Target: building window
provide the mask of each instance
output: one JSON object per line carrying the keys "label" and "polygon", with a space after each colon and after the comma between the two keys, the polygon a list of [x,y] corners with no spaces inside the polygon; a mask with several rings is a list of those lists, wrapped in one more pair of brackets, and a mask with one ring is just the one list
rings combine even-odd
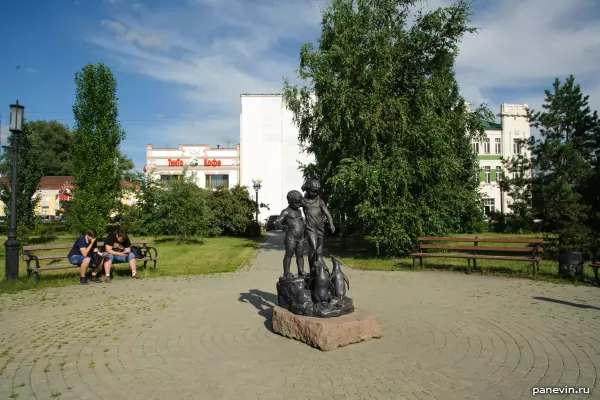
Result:
{"label": "building window", "polygon": [[502,168],[501,166],[497,166],[496,169],[496,181],[499,182],[502,180]]}
{"label": "building window", "polygon": [[485,168],[485,183],[491,183],[491,173],[490,168],[491,167],[487,166]]}
{"label": "building window", "polygon": [[488,216],[495,211],[495,199],[493,198],[487,198],[483,199],[483,201],[484,206],[483,209],[485,215]]}
{"label": "building window", "polygon": [[523,170],[524,169],[520,168],[518,170],[513,172],[513,179],[518,179],[523,177]]}
{"label": "building window", "polygon": [[178,180],[181,179],[181,175],[160,175],[160,180],[164,182],[176,179]]}
{"label": "building window", "polygon": [[47,206],[43,206],[42,209],[42,215],[49,215],[49,207]]}
{"label": "building window", "polygon": [[227,188],[229,187],[229,175],[206,175],[206,183],[205,187],[208,188],[217,188],[223,186]]}
{"label": "building window", "polygon": [[491,150],[490,140],[488,137],[484,142],[484,151],[486,154],[490,154]]}
{"label": "building window", "polygon": [[500,138],[496,138],[495,141],[495,153],[497,154],[501,154],[501,140]]}
{"label": "building window", "polygon": [[521,143],[520,139],[515,139],[513,142],[513,153],[516,154],[521,154]]}
{"label": "building window", "polygon": [[474,139],[473,142],[473,149],[474,153],[479,154],[479,141],[476,139]]}

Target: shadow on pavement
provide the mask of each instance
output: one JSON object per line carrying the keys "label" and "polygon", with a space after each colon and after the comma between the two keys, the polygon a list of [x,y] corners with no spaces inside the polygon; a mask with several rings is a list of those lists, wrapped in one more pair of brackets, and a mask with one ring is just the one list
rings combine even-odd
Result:
{"label": "shadow on pavement", "polygon": [[272,326],[272,319],[273,307],[278,304],[277,295],[256,289],[251,289],[246,293],[240,293],[239,301],[242,302],[252,304],[258,311],[259,315],[265,318],[264,326],[270,331],[274,333]]}
{"label": "shadow on pavement", "polygon": [[550,302],[561,304],[578,308],[600,310],[600,308],[598,307],[584,304],[576,303],[571,302],[562,300],[549,298],[545,297],[534,297],[536,296],[532,297],[537,300],[545,301]]}

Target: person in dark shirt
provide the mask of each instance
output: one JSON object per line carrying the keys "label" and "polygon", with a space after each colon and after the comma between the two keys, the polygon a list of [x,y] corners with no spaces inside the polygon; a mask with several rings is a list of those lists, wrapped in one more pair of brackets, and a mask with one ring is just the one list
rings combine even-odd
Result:
{"label": "person in dark shirt", "polygon": [[131,243],[126,232],[124,231],[119,231],[109,235],[104,241],[106,251],[108,258],[104,264],[107,275],[110,274],[110,269],[113,263],[129,263],[133,279],[142,279],[136,272],[136,262],[134,254],[131,251]]}
{"label": "person in dark shirt", "polygon": [[[96,243],[97,234],[95,230],[89,229],[86,234],[78,237],[68,255],[68,259],[71,264],[80,266],[80,283],[85,285],[89,283],[85,275],[91,261],[91,256],[99,250],[95,247]],[[96,276],[102,265],[100,264],[92,273],[92,282],[102,282]]]}

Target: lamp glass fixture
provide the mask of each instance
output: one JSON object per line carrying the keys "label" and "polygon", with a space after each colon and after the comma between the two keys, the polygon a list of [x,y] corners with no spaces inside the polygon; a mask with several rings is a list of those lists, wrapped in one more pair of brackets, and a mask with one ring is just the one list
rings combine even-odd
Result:
{"label": "lamp glass fixture", "polygon": [[9,130],[18,132],[22,131],[23,126],[24,112],[24,106],[20,105],[17,99],[16,104],[10,104],[10,117]]}

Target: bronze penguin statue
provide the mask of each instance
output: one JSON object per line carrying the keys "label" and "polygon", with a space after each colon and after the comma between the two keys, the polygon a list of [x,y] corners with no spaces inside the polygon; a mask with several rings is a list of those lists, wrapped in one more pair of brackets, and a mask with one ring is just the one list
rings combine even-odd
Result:
{"label": "bronze penguin statue", "polygon": [[349,281],[346,275],[342,271],[340,267],[340,261],[336,257],[332,256],[333,269],[331,275],[330,279],[333,287],[332,291],[333,297],[340,298],[346,296],[346,284],[349,291]]}
{"label": "bronze penguin statue", "polygon": [[330,298],[330,291],[331,283],[327,267],[321,258],[316,261],[314,266],[316,271],[312,280],[311,290],[311,294],[312,300],[314,304],[323,303],[329,302]]}

